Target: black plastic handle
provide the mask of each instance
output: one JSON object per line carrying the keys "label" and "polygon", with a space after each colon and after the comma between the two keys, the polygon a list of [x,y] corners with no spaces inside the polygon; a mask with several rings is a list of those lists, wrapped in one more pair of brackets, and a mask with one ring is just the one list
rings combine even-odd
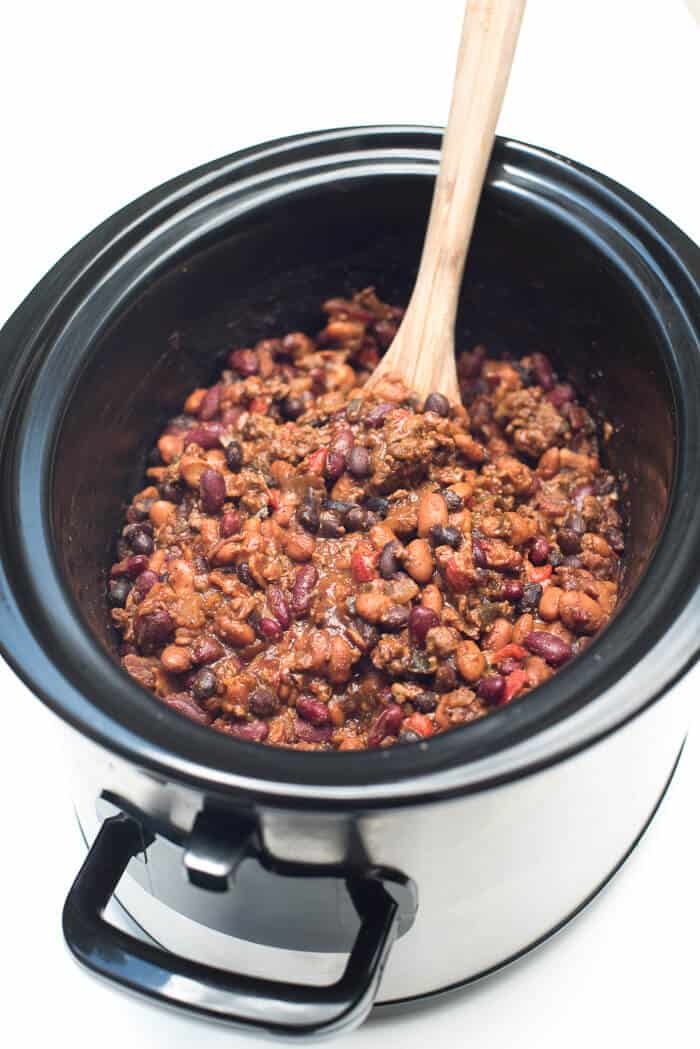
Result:
{"label": "black plastic handle", "polygon": [[163,1002],[246,1029],[287,1037],[309,1037],[325,1035],[359,1025],[371,1010],[389,952],[398,933],[399,905],[377,875],[346,877],[347,887],[362,923],[342,975],[334,985],[319,987],[273,981],[232,973],[191,961],[133,937],[108,923],[102,915],[132,857],[143,849],[142,826],[130,816],[121,814],[104,822],[67,897],[63,913],[63,929],[66,942],[77,959],[93,971],[128,988]]}

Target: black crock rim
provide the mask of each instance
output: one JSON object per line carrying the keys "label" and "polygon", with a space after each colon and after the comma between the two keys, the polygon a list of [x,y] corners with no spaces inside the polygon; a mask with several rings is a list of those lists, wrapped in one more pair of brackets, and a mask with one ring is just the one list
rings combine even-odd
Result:
{"label": "black crock rim", "polygon": [[[0,418],[3,426],[0,465],[4,498],[0,513],[0,649],[22,679],[44,702],[80,733],[152,774],[216,793],[232,792],[294,804],[324,805],[409,803],[466,792],[503,782],[563,758],[615,730],[667,691],[699,656],[700,637],[696,628],[700,606],[700,518],[692,514],[700,492],[700,471],[693,472],[693,449],[700,447],[700,417],[689,408],[700,390],[700,251],[679,229],[630,191],[586,167],[554,153],[512,140],[497,139],[487,180],[488,191],[526,197],[614,258],[666,332],[669,375],[675,399],[677,440],[675,477],[664,534],[639,586],[615,620],[586,653],[531,696],[463,728],[412,746],[352,754],[307,754],[243,743],[192,724],[153,700],[115,665],[88,632],[63,583],[51,550],[48,498],[51,472],[51,441],[61,410],[45,401],[51,352],[95,291],[130,261],[136,274],[144,244],[179,229],[183,214],[201,216],[223,194],[235,198],[241,210],[258,206],[263,183],[266,201],[328,179],[436,172],[441,131],[433,128],[379,125],[299,134],[231,154],[161,185],[115,214],[68,252],[35,288],[0,331]],[[45,427],[43,409],[54,414]]]}

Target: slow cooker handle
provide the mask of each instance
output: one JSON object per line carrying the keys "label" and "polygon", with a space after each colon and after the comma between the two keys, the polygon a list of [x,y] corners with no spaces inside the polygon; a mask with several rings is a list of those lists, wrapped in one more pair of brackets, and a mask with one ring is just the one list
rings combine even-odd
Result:
{"label": "slow cooker handle", "polygon": [[308,1038],[358,1026],[370,1011],[377,992],[383,969],[398,931],[399,905],[378,876],[347,876],[346,883],[362,923],[342,975],[334,985],[318,987],[274,981],[229,972],[195,962],[142,941],[108,923],[102,915],[131,859],[143,849],[142,825],[124,813],[105,820],[66,899],[63,914],[63,932],[68,945],[78,961],[104,977],[165,1003],[242,1027],[279,1035]]}

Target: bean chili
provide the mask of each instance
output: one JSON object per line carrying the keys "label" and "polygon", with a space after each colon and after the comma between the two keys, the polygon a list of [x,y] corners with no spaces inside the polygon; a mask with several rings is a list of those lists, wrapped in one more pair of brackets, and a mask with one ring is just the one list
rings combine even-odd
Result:
{"label": "bean chili", "polygon": [[617,481],[599,462],[599,441],[612,433],[608,423],[597,426],[568,383],[560,382],[547,356],[536,352],[518,361],[489,359],[481,346],[457,357],[464,406],[454,407],[435,392],[422,405],[402,382],[388,378],[369,394],[362,385],[396,331],[402,313],[368,290],[324,303],[327,323],[315,339],[298,332],[229,351],[228,366],[213,386],[194,390],[161,436],[147,473],[149,483],[130,503],[107,590],[112,618],[122,637],[122,663],[129,674],[170,708],[236,738],[305,750],[357,750],[418,741],[480,717],[535,688],[573,658],[607,622],[615,608],[623,545]]}

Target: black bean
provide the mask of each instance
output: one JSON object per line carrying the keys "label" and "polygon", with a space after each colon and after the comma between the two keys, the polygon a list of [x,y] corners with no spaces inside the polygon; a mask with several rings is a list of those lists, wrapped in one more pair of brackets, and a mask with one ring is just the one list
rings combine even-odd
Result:
{"label": "black bean", "polygon": [[462,540],[462,536],[458,529],[453,527],[436,524],[431,527],[429,531],[429,538],[435,546],[449,546],[456,550],[461,546]]}
{"label": "black bean", "polygon": [[486,554],[478,538],[472,537],[472,558],[474,566],[478,568],[484,569],[488,567],[488,563]]}
{"label": "black bean", "polygon": [[399,570],[400,564],[397,555],[401,548],[397,540],[392,540],[385,544],[382,549],[378,563],[380,573],[384,579],[390,579],[395,576]]}
{"label": "black bean", "polygon": [[457,673],[453,665],[448,661],[440,665],[435,674],[434,681],[435,689],[442,693],[453,691],[457,687],[458,681]]}
{"label": "black bean", "polygon": [[365,531],[369,527],[368,522],[370,515],[362,508],[358,506],[353,506],[345,513],[344,522],[345,526],[348,531]]}
{"label": "black bean", "polygon": [[352,448],[347,458],[347,468],[351,475],[357,478],[366,478],[371,472],[371,460],[370,455],[367,449],[359,445]]}
{"label": "black bean", "polygon": [[179,484],[169,481],[165,481],[159,487],[159,492],[161,499],[171,502],[175,504],[180,504],[183,498],[183,491]]}
{"label": "black bean", "polygon": [[203,668],[196,673],[192,682],[192,692],[195,699],[202,701],[212,697],[216,693],[218,684],[217,678],[214,672],[207,668]]}
{"label": "black bean", "polygon": [[433,391],[426,399],[424,406],[424,412],[432,412],[442,417],[449,417],[450,408],[448,399],[443,395]]}
{"label": "black bean", "polygon": [[273,691],[264,687],[259,687],[252,692],[248,699],[248,711],[257,717],[265,718],[273,715],[277,710],[279,705],[277,697]]}
{"label": "black bean", "polygon": [[416,710],[424,714],[430,713],[435,710],[437,703],[437,697],[434,692],[424,691],[412,697],[410,701]]}
{"label": "black bean", "polygon": [[153,500],[146,500],[146,503],[134,504],[127,509],[127,522],[132,523],[145,522],[149,517],[149,510]]}
{"label": "black bean", "polygon": [[244,458],[242,446],[236,441],[231,441],[226,445],[225,450],[226,461],[229,468],[232,472],[239,472],[243,466]]}
{"label": "black bean", "polygon": [[405,744],[419,742],[423,738],[416,732],[409,729],[399,734],[398,739],[398,744]]}
{"label": "black bean", "polygon": [[310,533],[317,533],[320,523],[320,512],[317,502],[305,502],[297,512],[297,519],[303,528]]}
{"label": "black bean", "polygon": [[441,492],[450,513],[457,512],[463,509],[464,503],[463,498],[449,488]]}
{"label": "black bean", "polygon": [[109,604],[113,607],[124,607],[132,586],[128,579],[121,577],[110,581],[108,589],[108,598]]}
{"label": "black bean", "polygon": [[337,514],[326,510],[321,512],[319,520],[319,535],[325,538],[338,538],[344,534],[345,530],[342,524],[341,518]]}
{"label": "black bean", "polygon": [[342,517],[352,508],[356,505],[349,501],[343,500],[336,500],[327,498],[323,500],[323,509],[333,512]]}
{"label": "black bean", "polygon": [[153,550],[153,540],[143,528],[137,528],[131,534],[128,540],[132,550],[137,554],[149,555]]}
{"label": "black bean", "polygon": [[288,420],[296,420],[305,411],[305,404],[301,397],[290,394],[281,401],[280,410],[283,417]]}
{"label": "black bean", "polygon": [[249,565],[247,561],[241,561],[237,568],[237,573],[238,577],[242,583],[252,589],[255,589],[257,585]]}
{"label": "black bean", "polygon": [[572,528],[568,527],[559,529],[557,536],[557,541],[562,552],[566,555],[575,554],[579,552],[581,548],[581,534]]}
{"label": "black bean", "polygon": [[524,584],[522,597],[520,602],[522,610],[528,610],[539,605],[543,590],[542,585],[535,583]]}
{"label": "black bean", "polygon": [[407,626],[409,619],[409,611],[405,606],[399,605],[393,605],[387,611],[383,617],[380,624],[382,628],[390,632],[398,632]]}
{"label": "black bean", "polygon": [[376,513],[383,518],[388,514],[390,508],[390,504],[389,500],[381,496],[371,496],[365,500],[365,507],[369,510]]}

